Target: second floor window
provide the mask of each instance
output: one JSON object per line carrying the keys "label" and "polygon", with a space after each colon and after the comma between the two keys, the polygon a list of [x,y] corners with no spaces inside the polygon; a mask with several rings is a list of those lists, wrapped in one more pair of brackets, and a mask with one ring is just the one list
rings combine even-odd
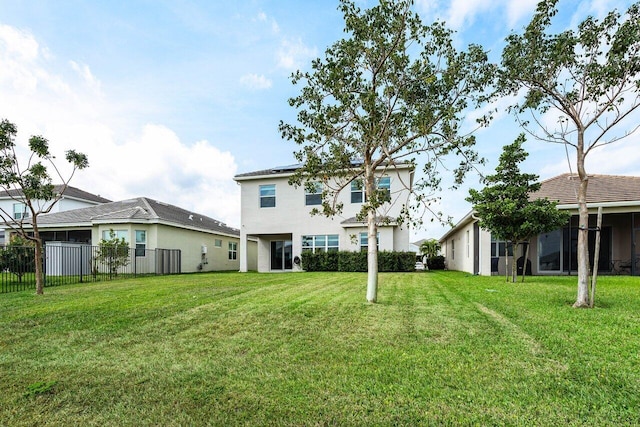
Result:
{"label": "second floor window", "polygon": [[312,205],[318,205],[322,204],[322,192],[323,190],[322,183],[318,182],[315,182],[310,185],[313,185],[313,190],[312,188],[311,192],[309,188],[305,188],[305,203],[307,206]]}
{"label": "second floor window", "polygon": [[276,205],[276,188],[275,184],[271,184],[267,185],[259,185],[260,199],[260,208],[275,207]]}
{"label": "second floor window", "polygon": [[[363,183],[361,179],[356,179],[351,182],[351,203],[361,203],[366,200],[366,193],[364,189]],[[391,182],[390,177],[383,177],[376,179],[377,190],[379,190],[385,193],[379,197],[384,201],[390,201],[391,199],[390,192],[391,194]]]}
{"label": "second floor window", "polygon": [[351,203],[362,203],[364,200],[364,190],[363,183],[361,179],[356,179],[351,182]]}
{"label": "second floor window", "polygon": [[13,215],[14,219],[20,219],[27,218],[29,217],[29,213],[27,207],[24,203],[14,203],[13,206]]}

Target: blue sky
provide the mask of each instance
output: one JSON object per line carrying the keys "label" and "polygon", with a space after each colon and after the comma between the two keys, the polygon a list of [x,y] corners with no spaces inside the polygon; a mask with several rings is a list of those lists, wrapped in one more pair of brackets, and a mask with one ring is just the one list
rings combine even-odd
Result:
{"label": "blue sky", "polygon": [[[232,1],[42,1],[0,0],[0,116],[18,124],[18,143],[35,133],[48,137],[55,154],[72,147],[89,155],[90,167],[76,175],[71,184],[114,200],[145,195],[217,218],[233,226],[240,226],[239,186],[232,180],[234,174],[293,163],[294,143],[282,140],[277,129],[280,120],[294,122],[296,113],[286,102],[297,91],[288,78],[295,69],[308,69],[311,60],[322,55],[325,49],[343,36],[343,21],[336,1],[248,0]],[[456,31],[456,42],[461,49],[470,43],[481,43],[497,61],[506,35],[525,26],[535,9],[536,0],[417,0],[415,7],[426,24],[442,18]],[[622,143],[610,146],[589,162],[590,173],[640,174],[640,153],[637,135]],[[519,132],[512,117],[500,115],[489,128],[477,134],[479,151],[490,161],[483,172],[491,174],[503,145],[512,142]],[[525,147],[531,154],[524,167],[544,179],[569,170],[562,148],[530,140]],[[600,16],[612,8],[626,9],[631,2],[619,0],[560,0],[559,29],[576,24],[588,14]],[[456,192],[444,191],[440,209],[457,220],[471,209],[465,201],[466,188]],[[413,238],[439,237],[445,228],[429,223],[426,217],[426,228],[413,232]],[[478,187],[477,176],[468,177],[468,186]],[[357,2],[363,7],[374,4],[371,0]]]}

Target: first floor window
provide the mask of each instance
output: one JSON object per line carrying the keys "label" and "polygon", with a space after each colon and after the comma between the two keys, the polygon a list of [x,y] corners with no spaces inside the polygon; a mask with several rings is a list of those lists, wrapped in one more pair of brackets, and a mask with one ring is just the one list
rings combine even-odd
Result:
{"label": "first floor window", "polygon": [[[368,232],[361,232],[360,235],[360,250],[363,251],[368,251]],[[379,249],[380,234],[378,233],[377,232],[376,238],[377,246],[378,251]]]}
{"label": "first floor window", "polygon": [[259,185],[260,199],[260,208],[276,207],[276,188],[275,184],[271,184],[267,185]]}
{"label": "first floor window", "polygon": [[228,252],[228,259],[231,260],[236,260],[237,258],[237,242],[229,242],[228,247],[229,251]]}
{"label": "first floor window", "polygon": [[103,230],[102,233],[102,239],[107,241],[112,239],[111,233],[113,233],[113,238],[119,239],[123,239],[128,242],[128,234],[127,230]]}
{"label": "first floor window", "polygon": [[491,241],[491,256],[494,257],[512,256],[513,252],[513,248],[511,244],[505,241],[498,241],[492,234]]}
{"label": "first floor window", "polygon": [[142,230],[137,230],[135,231],[136,241],[135,256],[140,257],[142,257],[146,255],[146,231]]}
{"label": "first floor window", "polygon": [[312,235],[302,236],[302,252],[312,252],[316,253],[321,252],[337,252],[339,249],[339,237],[336,233],[336,235]]}
{"label": "first floor window", "polygon": [[14,203],[13,206],[13,215],[14,219],[19,219],[28,218],[29,216],[29,212],[28,212],[26,204],[22,203]]}

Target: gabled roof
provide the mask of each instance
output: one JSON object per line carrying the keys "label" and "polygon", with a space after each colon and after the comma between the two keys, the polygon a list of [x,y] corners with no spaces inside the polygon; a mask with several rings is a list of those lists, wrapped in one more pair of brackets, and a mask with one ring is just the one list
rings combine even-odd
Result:
{"label": "gabled roof", "polygon": [[53,226],[86,225],[130,222],[139,223],[162,223],[185,228],[189,228],[229,235],[239,236],[239,230],[228,226],[218,220],[165,203],[143,197],[107,203],[89,207],[42,215],[38,219],[39,226],[44,228]]}
{"label": "gabled roof", "polygon": [[[605,203],[628,202],[636,202],[640,201],[640,177],[632,176],[602,175],[590,175],[589,178],[587,192],[587,203]],[[579,178],[575,175],[567,174],[563,174],[541,182],[541,187],[539,191],[531,194],[531,199],[542,198],[546,198],[552,201],[556,201],[560,205],[570,205],[577,204],[577,197],[579,186]]]}
{"label": "gabled roof", "polygon": [[[68,186],[64,192],[63,196],[64,198],[81,200],[86,201],[97,203],[107,203],[112,201],[103,197],[88,192],[72,186]],[[0,191],[0,198],[15,197],[19,197],[23,194],[21,190],[14,189],[7,191]],[[54,185],[54,191],[58,193],[63,190],[63,185]]]}

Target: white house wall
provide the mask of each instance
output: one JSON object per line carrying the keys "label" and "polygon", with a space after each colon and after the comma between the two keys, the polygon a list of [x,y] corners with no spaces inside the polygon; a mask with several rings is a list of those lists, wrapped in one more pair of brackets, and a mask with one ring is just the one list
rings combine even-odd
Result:
{"label": "white house wall", "polygon": [[[360,250],[359,233],[366,232],[366,227],[345,227],[341,222],[349,218],[355,217],[362,207],[362,203],[352,204],[350,185],[340,193],[338,201],[343,203],[343,213],[330,219],[322,215],[311,216],[310,211],[321,206],[305,206],[305,189],[301,187],[296,188],[288,184],[288,176],[279,175],[238,180],[241,185],[241,242],[246,242],[249,236],[254,236],[259,239],[257,248],[258,262],[258,271],[270,271],[270,240],[292,240],[293,257],[300,256],[302,249],[302,235],[339,235],[339,250],[344,251]],[[395,226],[379,226],[380,237],[379,250],[407,251],[409,247],[409,229]],[[403,205],[407,203],[409,191],[403,188],[402,182],[410,183],[410,169],[400,169],[401,182],[397,172],[390,172],[392,197],[396,198],[395,203],[388,204],[387,216],[396,217],[400,215]],[[260,208],[259,185],[268,185],[275,184],[276,192],[276,207]],[[250,268],[241,261],[240,270],[246,271]],[[294,270],[300,269],[294,265]]]}
{"label": "white house wall", "polygon": [[[447,269],[467,272],[471,274],[491,275],[491,237],[489,232],[475,227],[476,220],[469,221],[465,224],[458,224],[455,231],[451,232],[444,241],[441,242],[441,251],[444,255]],[[474,242],[475,238],[479,239],[479,247],[478,271],[475,271],[474,257],[475,259]],[[474,235],[477,231],[478,236]]]}
{"label": "white house wall", "polygon": [[[179,249],[181,253],[181,271],[184,273],[200,271],[238,271],[240,264],[240,239],[236,237],[215,234],[181,228],[160,224],[139,224],[124,223],[120,224],[102,224],[95,226],[92,230],[92,240],[94,245],[98,245],[104,231],[111,229],[118,230],[126,230],[128,235],[128,241],[133,249],[135,245],[135,230],[141,230],[146,231],[146,249],[150,250],[159,249]],[[255,242],[249,241],[248,245],[254,247],[249,250],[249,263],[255,267]],[[229,260],[229,242],[235,242],[238,246],[235,259]],[[221,240],[221,246],[217,247],[215,243],[216,239]]]}

